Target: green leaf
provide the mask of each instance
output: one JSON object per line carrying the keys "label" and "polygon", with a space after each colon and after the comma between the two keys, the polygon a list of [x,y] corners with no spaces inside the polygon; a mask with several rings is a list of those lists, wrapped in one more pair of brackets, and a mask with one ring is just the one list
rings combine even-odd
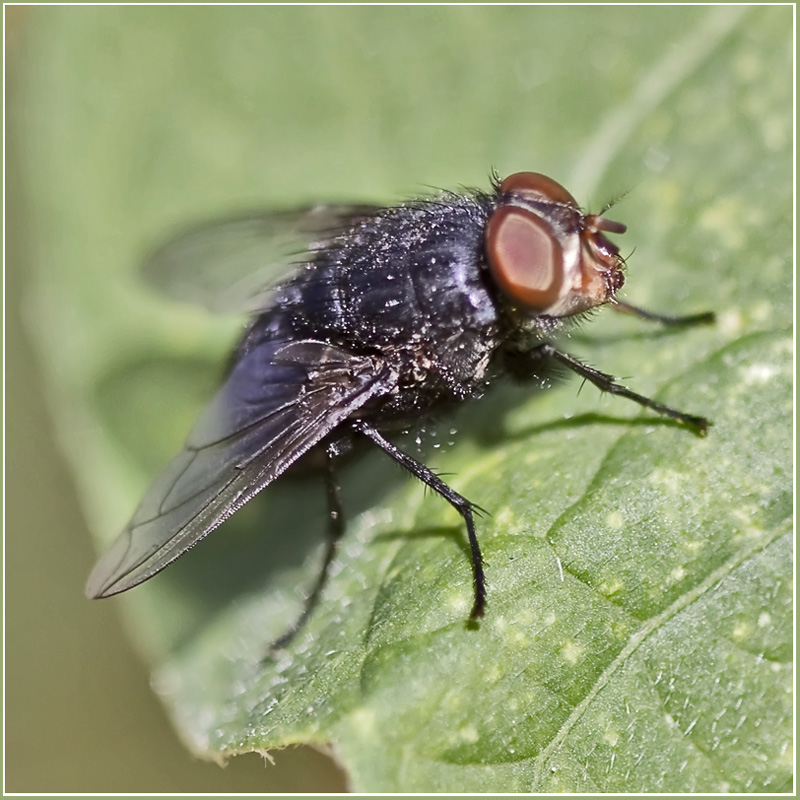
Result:
{"label": "green leaf", "polygon": [[627,299],[664,312],[717,311],[716,326],[667,332],[605,311],[561,341],[566,350],[624,378],[634,390],[714,421],[706,439],[569,380],[548,391],[506,387],[438,425],[424,458],[458,490],[491,512],[478,522],[490,591],[486,619],[470,626],[471,574],[462,524],[454,512],[375,454],[343,469],[349,524],[333,577],[316,612],[284,655],[266,659],[266,645],[293,620],[318,565],[324,522],[323,491],[312,481],[282,481],[156,580],[118,600],[180,734],[195,752],[214,758],[302,743],[329,744],[359,791],[604,791],[637,792],[786,791],[791,787],[792,578],[792,13],[789,7],[86,7],[34,10],[13,127],[27,171],[37,285],[29,305],[57,424],[99,542],[106,545],[122,526],[148,481],[177,448],[214,384],[240,324],[154,295],[136,271],[141,255],[175,226],[245,208],[290,207],[313,200],[394,201],[424,186],[485,185],[488,169],[546,171],[594,209],[626,191],[613,213],[630,227]]}

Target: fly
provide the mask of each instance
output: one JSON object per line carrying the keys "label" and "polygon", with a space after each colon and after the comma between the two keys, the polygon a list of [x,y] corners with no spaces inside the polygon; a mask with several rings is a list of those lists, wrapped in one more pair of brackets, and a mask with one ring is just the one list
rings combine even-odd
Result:
{"label": "fly", "polygon": [[713,314],[674,317],[652,314],[616,298],[623,284],[625,262],[606,234],[623,234],[627,227],[600,214],[585,214],[567,189],[540,173],[522,172],[494,181],[490,192],[448,193],[394,207],[332,206],[233,221],[178,238],[152,262],[161,267],[172,259],[208,258],[209,244],[223,242],[220,254],[264,229],[280,260],[289,261],[298,241],[305,251],[293,275],[268,295],[256,293],[257,310],[233,354],[228,377],[189,434],[183,450],[151,485],[126,528],[93,569],[86,588],[87,596],[100,599],[126,591],[156,575],[298,462],[323,465],[329,510],[328,536],[322,568],[299,619],[278,643],[283,645],[305,622],[320,595],[345,527],[335,472],[336,461],[361,440],[376,446],[453,506],[463,518],[470,548],[474,591],[471,619],[484,616],[487,594],[483,560],[475,526],[475,506],[422,463],[391,442],[390,435],[482,395],[489,385],[504,376],[535,382],[553,360],[603,391],[624,397],[705,435],[709,420],[679,411],[636,393],[556,347],[550,340],[567,322],[601,305],[667,324],[683,325],[713,321]]}

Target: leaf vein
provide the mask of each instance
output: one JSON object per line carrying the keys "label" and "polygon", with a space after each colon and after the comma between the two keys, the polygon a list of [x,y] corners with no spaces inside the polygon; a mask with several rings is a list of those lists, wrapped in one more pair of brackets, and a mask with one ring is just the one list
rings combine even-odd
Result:
{"label": "leaf vein", "polygon": [[791,520],[773,530],[770,534],[763,538],[755,540],[709,574],[696,586],[677,599],[661,613],[649,619],[633,634],[617,656],[606,668],[587,694],[575,707],[567,719],[547,746],[540,752],[535,761],[533,786],[537,785],[547,760],[564,742],[568,734],[591,704],[615,674],[644,642],[663,625],[672,618],[698,600],[725,577],[752,557],[763,550],[791,529]]}

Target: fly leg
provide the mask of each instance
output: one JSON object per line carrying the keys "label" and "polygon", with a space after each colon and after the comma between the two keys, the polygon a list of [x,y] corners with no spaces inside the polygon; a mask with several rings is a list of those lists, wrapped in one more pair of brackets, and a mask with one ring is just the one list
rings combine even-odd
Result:
{"label": "fly leg", "polygon": [[[545,342],[523,355],[533,365],[541,362],[542,358],[550,358],[587,380],[603,392],[624,397],[658,413],[676,420],[688,426],[701,436],[705,435],[711,423],[706,418],[685,413],[638,394],[616,382],[612,376],[595,369],[585,364],[578,359],[555,348],[552,344]],[[515,360],[519,359],[520,355],[515,355]]]}
{"label": "fly leg", "polygon": [[617,312],[630,314],[648,321],[657,322],[666,326],[672,326],[676,327],[700,324],[713,324],[715,320],[715,314],[711,312],[706,312],[690,315],[679,316],[658,314],[614,298],[610,302],[611,308]]}
{"label": "fly leg", "polygon": [[312,613],[327,582],[330,568],[345,527],[339,492],[339,487],[335,477],[333,462],[338,451],[335,445],[330,445],[326,448],[325,479],[329,518],[324,556],[322,566],[313,589],[306,599],[302,612],[289,629],[270,645],[270,651],[274,651],[284,648],[294,637],[304,625]]}
{"label": "fly leg", "polygon": [[362,420],[353,422],[353,428],[369,439],[404,468],[451,504],[462,516],[466,524],[473,568],[475,600],[470,616],[473,620],[484,615],[486,592],[482,553],[476,535],[473,512],[477,507],[450,487],[427,467],[404,452],[382,436],[373,426]]}

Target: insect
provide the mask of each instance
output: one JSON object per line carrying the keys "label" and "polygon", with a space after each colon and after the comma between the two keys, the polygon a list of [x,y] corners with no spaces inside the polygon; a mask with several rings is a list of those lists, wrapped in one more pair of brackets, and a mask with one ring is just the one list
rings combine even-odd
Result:
{"label": "insect", "polygon": [[[703,417],[684,413],[636,393],[556,347],[550,340],[567,321],[601,305],[667,324],[711,322],[713,314],[673,317],[649,313],[615,297],[623,284],[625,262],[606,234],[624,234],[626,227],[599,214],[584,213],[570,193],[556,181],[539,173],[521,172],[493,182],[491,192],[448,193],[394,207],[336,206],[266,216],[274,240],[284,230],[305,241],[305,254],[298,259],[295,273],[264,299],[235,349],[227,378],[189,435],[183,450],[151,485],[126,528],[97,564],[88,581],[87,595],[98,598],[119,594],[149,579],[201,540],[269,484],[300,463],[320,465],[325,477],[329,510],[328,536],[322,568],[299,620],[279,642],[286,642],[307,618],[321,593],[345,525],[335,474],[336,462],[361,440],[377,447],[452,505],[463,517],[471,553],[474,593],[471,618],[485,614],[487,586],[475,522],[475,505],[387,437],[483,394],[492,383],[504,376],[535,382],[547,364],[554,361],[594,385],[675,420],[704,436],[710,423]],[[184,257],[207,235],[203,231],[176,242]]]}

